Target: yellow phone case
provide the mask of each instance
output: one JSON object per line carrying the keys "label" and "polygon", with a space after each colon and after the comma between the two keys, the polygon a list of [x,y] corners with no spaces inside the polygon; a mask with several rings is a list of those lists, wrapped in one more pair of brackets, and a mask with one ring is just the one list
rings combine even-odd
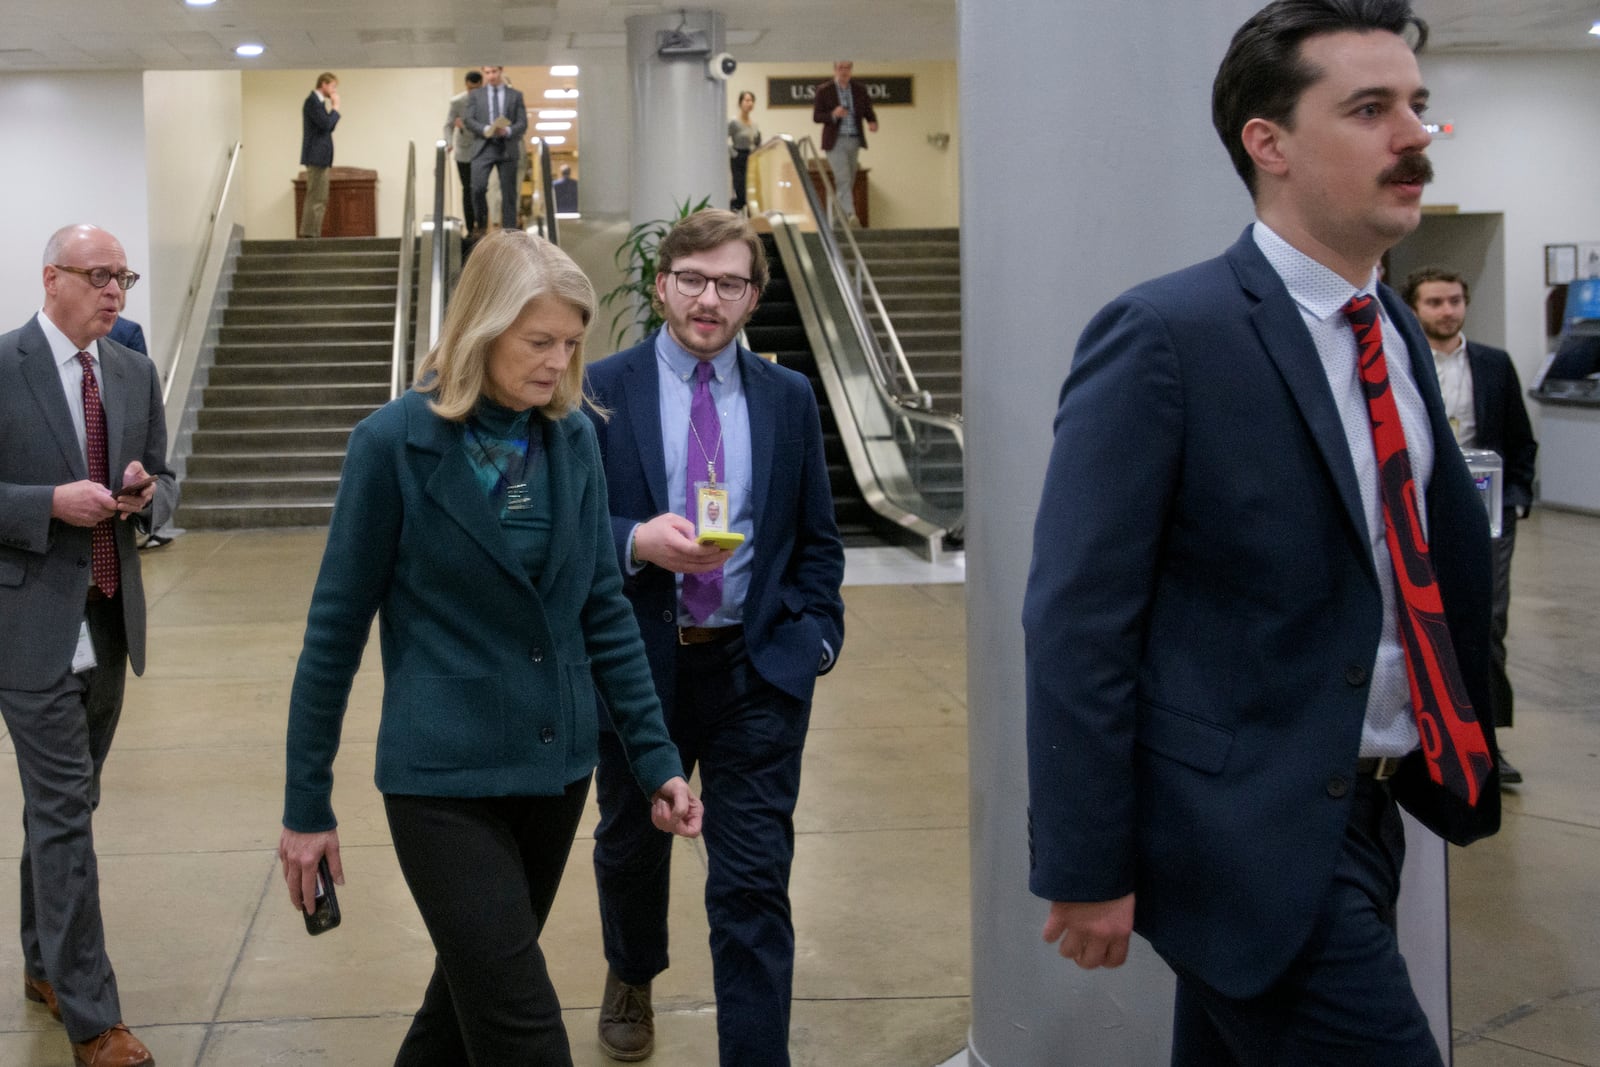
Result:
{"label": "yellow phone case", "polygon": [[697,539],[698,544],[711,545],[719,548],[730,549],[736,548],[745,541],[745,535],[737,532],[708,532],[700,535]]}

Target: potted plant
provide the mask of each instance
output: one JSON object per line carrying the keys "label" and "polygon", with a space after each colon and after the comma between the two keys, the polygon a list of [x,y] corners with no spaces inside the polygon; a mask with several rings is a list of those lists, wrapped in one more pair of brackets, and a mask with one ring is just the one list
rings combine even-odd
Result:
{"label": "potted plant", "polygon": [[641,338],[660,326],[663,320],[655,309],[653,298],[660,242],[678,221],[710,206],[710,197],[705,197],[692,205],[687,198],[677,206],[675,217],[648,221],[634,225],[614,253],[614,262],[623,272],[625,280],[601,298],[601,306],[608,309],[615,303],[619,304],[610,323],[616,348],[627,347],[629,329],[638,326]]}

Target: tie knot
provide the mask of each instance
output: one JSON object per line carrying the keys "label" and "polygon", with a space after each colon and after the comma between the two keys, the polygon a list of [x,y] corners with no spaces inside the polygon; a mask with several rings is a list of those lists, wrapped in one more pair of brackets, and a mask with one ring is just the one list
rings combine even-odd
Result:
{"label": "tie knot", "polygon": [[708,361],[700,361],[696,367],[696,375],[697,383],[703,385],[707,384],[710,380],[714,371],[712,364]]}
{"label": "tie knot", "polygon": [[1353,323],[1364,325],[1370,325],[1377,320],[1377,300],[1372,296],[1358,293],[1349,300],[1341,309],[1343,314]]}
{"label": "tie knot", "polygon": [[85,369],[93,370],[93,357],[85,351],[78,351],[76,357]]}

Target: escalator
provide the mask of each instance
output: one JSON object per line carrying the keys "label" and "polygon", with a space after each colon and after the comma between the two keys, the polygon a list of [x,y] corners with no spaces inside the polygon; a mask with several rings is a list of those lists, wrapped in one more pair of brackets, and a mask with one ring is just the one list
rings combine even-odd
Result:
{"label": "escalator", "polygon": [[775,358],[778,364],[805,375],[811,381],[817,399],[837,525],[847,548],[884,544],[874,515],[856,482],[807,334],[803,318],[788,279],[786,268],[771,234],[761,235],[772,276],[754,315],[745,327],[746,343],[754,352]]}

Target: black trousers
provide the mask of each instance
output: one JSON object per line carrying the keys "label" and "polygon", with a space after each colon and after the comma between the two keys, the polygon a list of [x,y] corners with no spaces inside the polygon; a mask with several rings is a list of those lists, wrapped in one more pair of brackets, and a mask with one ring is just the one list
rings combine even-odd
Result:
{"label": "black trousers", "polygon": [[557,996],[538,939],[554,901],[590,785],[586,776],[557,797],[445,798],[385,794],[385,808],[399,864],[437,953],[435,969],[421,1006],[395,1060],[397,1067],[486,1067],[513,1064],[535,1067],[570,1067],[572,1061]]}
{"label": "black trousers", "polygon": [[1399,951],[1394,926],[1405,840],[1398,810],[1386,784],[1358,777],[1344,845],[1309,941],[1289,969],[1264,995],[1246,1000],[1230,999],[1178,967],[1172,1064],[1179,1067],[1438,1067],[1443,1062]]}
{"label": "black trousers", "polygon": [[749,158],[751,154],[750,150],[735,150],[730,159],[732,186],[732,199],[729,208],[735,212],[742,212],[746,204],[746,194]]}
{"label": "black trousers", "polygon": [[[793,817],[799,790],[803,749],[810,706],[774,688],[753,668],[742,637],[720,643],[679,648],[676,702],[668,728],[688,774],[699,767],[705,811],[702,837],[708,865],[705,893],[717,1010],[719,1061],[724,1067],[789,1067],[788,1043],[795,943],[788,890],[794,847]],[[595,835],[594,859],[606,960],[618,977],[631,984],[645,984],[668,966],[668,900],[672,839],[649,822],[648,801],[631,775],[617,735],[602,730],[596,790],[602,817]]]}
{"label": "black trousers", "polygon": [[457,159],[456,165],[462,190],[462,209],[464,226],[469,235],[486,221],[477,213],[475,201],[472,192],[472,166],[470,160],[465,161]]}
{"label": "black trousers", "polygon": [[1507,653],[1505,641],[1508,633],[1511,565],[1515,547],[1517,517],[1514,505],[1504,508],[1501,536],[1492,542],[1493,573],[1493,588],[1491,634],[1491,681],[1490,692],[1492,720],[1496,728],[1510,728],[1513,724],[1514,696],[1507,672]]}

